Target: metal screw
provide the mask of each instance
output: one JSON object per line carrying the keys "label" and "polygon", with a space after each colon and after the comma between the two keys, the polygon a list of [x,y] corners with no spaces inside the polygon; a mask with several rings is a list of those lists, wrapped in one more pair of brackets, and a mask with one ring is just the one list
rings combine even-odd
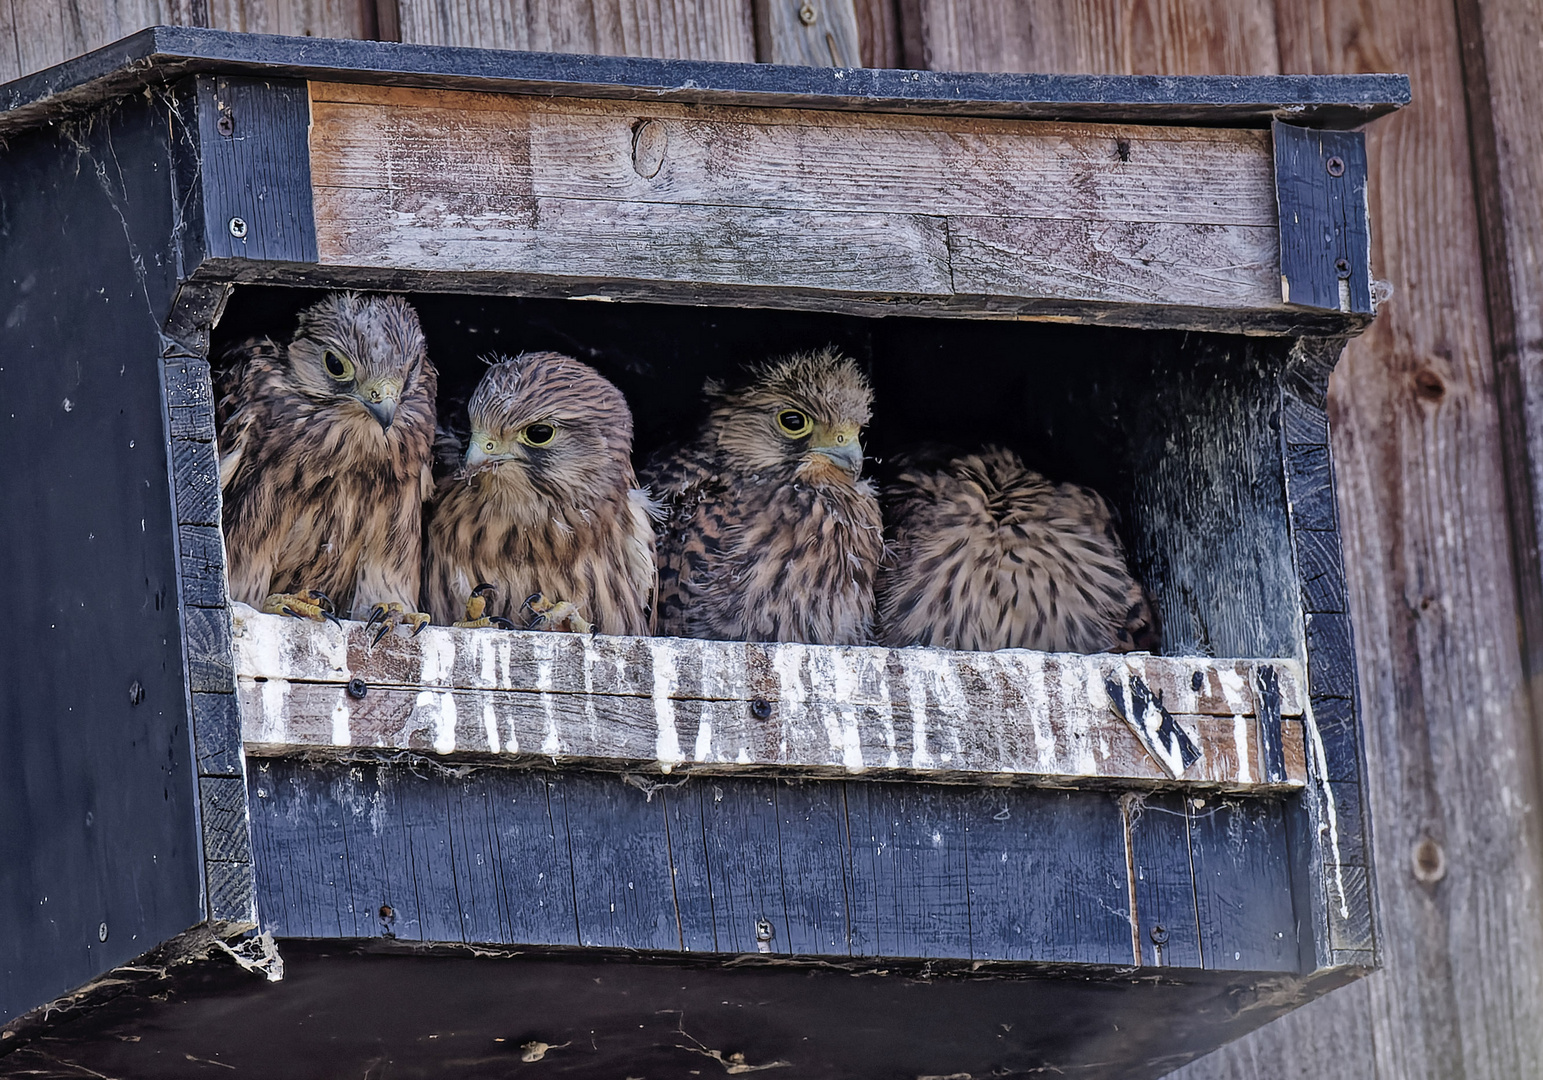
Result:
{"label": "metal screw", "polygon": [[1337,156],[1330,156],[1326,162],[1326,167],[1328,174],[1334,177],[1339,177],[1343,175],[1345,171],[1345,163],[1343,159]]}
{"label": "metal screw", "polygon": [[229,222],[228,228],[230,233],[234,238],[241,239],[246,237],[248,230],[248,226],[244,219],[237,217],[232,217]]}
{"label": "metal screw", "polygon": [[219,134],[226,137],[232,136],[235,129],[235,125],[233,115],[229,110],[223,110],[219,115],[216,126]]}
{"label": "metal screw", "polygon": [[757,697],[751,700],[749,708],[752,716],[759,720],[766,720],[772,715],[772,706],[770,702],[763,698]]}
{"label": "metal screw", "polygon": [[395,914],[394,909],[388,904],[383,904],[379,909],[379,915],[382,921],[390,922],[394,920]]}
{"label": "metal screw", "polygon": [[801,23],[807,26],[812,25],[816,22],[818,16],[816,11],[812,4],[806,0],[801,5],[798,12]]}
{"label": "metal screw", "polygon": [[128,690],[129,699],[131,706],[137,706],[143,702],[145,698],[145,691],[139,680],[136,679],[132,681]]}
{"label": "metal screw", "polygon": [[1166,944],[1169,939],[1169,932],[1163,925],[1153,925],[1149,931],[1149,936],[1153,943],[1160,946]]}
{"label": "metal screw", "polygon": [[348,682],[347,687],[347,692],[349,696],[357,700],[361,700],[365,698],[368,692],[368,687],[366,682],[361,678],[355,677]]}
{"label": "metal screw", "polygon": [[1351,276],[1351,269],[1350,265],[1346,259],[1341,258],[1335,261],[1335,266],[1337,277],[1341,280],[1348,280]]}
{"label": "metal screw", "polygon": [[99,942],[105,943],[107,941],[109,934],[108,924],[106,922],[102,922],[99,926],[98,933]]}
{"label": "metal screw", "polygon": [[770,942],[774,935],[774,929],[771,923],[764,918],[757,921],[755,928],[755,934],[758,952],[763,953],[771,953]]}

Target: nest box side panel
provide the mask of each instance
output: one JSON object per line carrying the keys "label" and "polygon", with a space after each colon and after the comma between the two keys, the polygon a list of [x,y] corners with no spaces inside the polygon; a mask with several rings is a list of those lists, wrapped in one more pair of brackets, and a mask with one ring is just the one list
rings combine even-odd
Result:
{"label": "nest box side panel", "polygon": [[0,564],[4,574],[6,646],[0,653],[0,980],[0,1021],[25,1012],[152,948],[203,918],[197,806],[178,608],[179,592],[160,374],[161,328],[176,285],[170,128],[162,102],[138,95],[91,117],[13,139],[0,172],[0,403]]}

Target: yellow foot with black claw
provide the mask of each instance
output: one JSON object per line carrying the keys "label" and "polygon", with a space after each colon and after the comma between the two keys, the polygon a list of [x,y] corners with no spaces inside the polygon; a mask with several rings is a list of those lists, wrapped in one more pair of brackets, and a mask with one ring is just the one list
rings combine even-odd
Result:
{"label": "yellow foot with black claw", "polygon": [[393,627],[399,625],[413,625],[412,636],[416,636],[432,619],[427,613],[411,611],[402,604],[397,602],[375,605],[366,626],[366,632],[378,625],[371,642],[372,647],[377,644],[392,631]]}
{"label": "yellow foot with black claw", "polygon": [[529,629],[559,632],[592,633],[595,627],[582,616],[577,605],[565,600],[550,600],[538,592],[527,598],[523,607],[529,614],[528,624]]}
{"label": "yellow foot with black claw", "polygon": [[341,623],[329,598],[319,590],[308,590],[302,593],[274,593],[266,597],[261,607],[262,612],[318,621],[329,620],[341,627]]}
{"label": "yellow foot with black claw", "polygon": [[497,591],[493,584],[481,583],[472,590],[466,604],[466,619],[452,624],[458,628],[486,628],[515,629],[514,624],[506,618],[499,616],[490,616],[486,614],[488,598]]}

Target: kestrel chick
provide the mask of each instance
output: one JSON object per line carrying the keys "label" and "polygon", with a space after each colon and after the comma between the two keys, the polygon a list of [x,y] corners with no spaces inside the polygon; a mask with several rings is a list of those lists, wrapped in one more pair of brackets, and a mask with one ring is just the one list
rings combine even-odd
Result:
{"label": "kestrel chick", "polygon": [[300,313],[296,331],[287,346],[268,338],[250,340],[227,352],[220,405],[220,475],[232,597],[274,611],[318,617],[323,608],[362,618],[426,622],[414,614],[421,580],[422,506],[432,490],[430,462],[438,374],[428,358],[417,313],[402,297],[333,293]]}
{"label": "kestrel chick", "polygon": [[427,606],[438,623],[479,616],[520,619],[524,602],[538,593],[548,601],[534,608],[549,627],[566,622],[575,629],[593,628],[606,634],[649,634],[656,577],[651,501],[637,485],[631,461],[633,419],[622,393],[595,370],[570,356],[537,351],[492,364],[469,402],[470,436],[462,471],[440,482],[431,514],[425,575]]}
{"label": "kestrel chick", "polygon": [[706,391],[710,411],[703,430],[693,443],[656,456],[646,470],[644,480],[665,505],[666,517],[660,540],[660,632],[690,637],[825,644],[867,643],[872,631],[874,581],[883,552],[882,522],[873,484],[861,478],[863,463],[860,429],[870,420],[872,391],[856,364],[830,349],[773,361],[754,370],[748,384],[729,390],[709,381]]}
{"label": "kestrel chick", "polygon": [[884,490],[885,514],[891,531],[892,557],[878,584],[879,641],[890,646],[926,645],[965,650],[1015,648],[1084,653],[1158,649],[1156,620],[1143,588],[1130,572],[1108,505],[1094,490],[1076,485],[1054,484],[1030,469],[1011,451],[990,447],[979,454],[954,456],[938,469],[909,468]]}

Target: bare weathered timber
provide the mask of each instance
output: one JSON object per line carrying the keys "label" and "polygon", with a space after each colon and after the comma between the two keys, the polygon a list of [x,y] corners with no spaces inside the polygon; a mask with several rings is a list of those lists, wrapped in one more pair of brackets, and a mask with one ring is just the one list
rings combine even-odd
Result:
{"label": "bare weathered timber", "polygon": [[[945,301],[958,313],[988,313],[1003,299],[1213,309],[1206,323],[1281,310],[1273,167],[1267,134],[1261,131],[1011,122],[954,118],[650,106],[312,83],[312,148],[319,247],[325,264],[467,273],[492,271],[589,279],[748,286],[807,296],[868,296],[888,306],[898,297]],[[633,132],[642,116],[661,126],[664,163],[638,167]]]}
{"label": "bare weathered timber", "polygon": [[31,74],[155,25],[200,26],[257,33],[340,38],[371,38],[379,35],[370,18],[375,0],[134,0],[6,0],[0,15],[0,83]]}
{"label": "bare weathered timber", "polygon": [[[808,776],[867,775],[975,783],[1131,781],[1151,785],[1176,779],[1135,735],[1129,702],[1159,700],[1200,753],[1191,766],[1177,771],[1179,783],[1243,791],[1302,786],[1306,778],[1301,674],[1293,661],[1045,654],[1019,650],[975,654],[926,649],[854,648],[428,628],[415,638],[392,636],[373,648],[362,624],[335,627],[269,615],[235,605],[235,650],[245,749],[256,756],[394,750],[500,758],[509,763],[589,763],[601,768],[736,773],[777,770]],[[1282,734],[1278,777],[1270,779],[1272,746],[1261,731],[1260,685],[1278,679]]]}
{"label": "bare weathered timber", "polygon": [[937,70],[1125,74],[1215,74],[1278,72],[1275,4],[1270,0],[1085,0],[1069,7],[987,0],[899,0],[906,20],[907,65]]}
{"label": "bare weathered timber", "polygon": [[755,21],[757,58],[760,62],[815,67],[849,68],[862,66],[860,37],[856,7],[853,0],[751,0]]}
{"label": "bare weathered timber", "polygon": [[495,49],[751,62],[756,60],[751,12],[747,0],[494,0],[398,0],[401,40],[408,43],[471,46]]}

